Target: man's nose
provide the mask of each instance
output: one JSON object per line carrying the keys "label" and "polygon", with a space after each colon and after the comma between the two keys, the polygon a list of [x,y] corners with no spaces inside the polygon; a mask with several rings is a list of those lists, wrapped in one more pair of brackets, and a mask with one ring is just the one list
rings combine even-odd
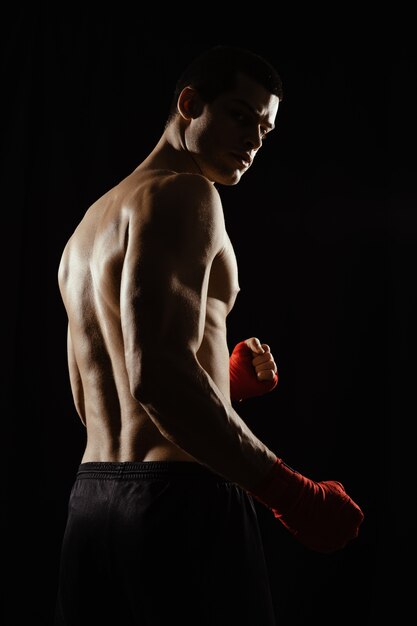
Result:
{"label": "man's nose", "polygon": [[258,150],[261,146],[262,144],[262,140],[261,131],[259,128],[254,130],[246,136],[245,143],[245,147],[249,149],[250,150],[254,150],[254,151]]}

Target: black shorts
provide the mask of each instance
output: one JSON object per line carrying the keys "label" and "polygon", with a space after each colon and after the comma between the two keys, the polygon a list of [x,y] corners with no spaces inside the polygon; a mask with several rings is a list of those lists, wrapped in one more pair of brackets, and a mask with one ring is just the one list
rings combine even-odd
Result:
{"label": "black shorts", "polygon": [[275,626],[275,620],[261,538],[253,500],[243,490],[196,463],[180,462],[110,463],[81,463],[70,497],[68,519],[63,541],[55,626],[172,626]]}

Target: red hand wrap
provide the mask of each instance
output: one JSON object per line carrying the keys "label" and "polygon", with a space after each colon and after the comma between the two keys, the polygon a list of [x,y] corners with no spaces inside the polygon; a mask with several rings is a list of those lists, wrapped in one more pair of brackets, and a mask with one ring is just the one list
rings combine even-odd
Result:
{"label": "red hand wrap", "polygon": [[281,459],[277,459],[265,481],[251,494],[258,500],[273,511],[274,515],[295,537],[301,543],[310,549],[325,553],[329,553],[344,548],[346,544],[358,536],[359,528],[364,518],[364,514],[358,505],[347,495],[342,484],[335,481],[314,482],[288,467]]}
{"label": "red hand wrap", "polygon": [[276,372],[272,381],[260,381],[257,377],[256,371],[252,362],[254,358],[253,354],[251,350],[243,340],[236,345],[229,359],[230,371],[230,392],[232,401],[239,401],[248,398],[262,395],[272,390],[278,384],[278,375]]}

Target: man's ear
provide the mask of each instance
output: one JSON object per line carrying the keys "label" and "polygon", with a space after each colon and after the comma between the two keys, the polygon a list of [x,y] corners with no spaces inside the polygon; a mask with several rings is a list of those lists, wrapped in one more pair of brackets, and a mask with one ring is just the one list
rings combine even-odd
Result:
{"label": "man's ear", "polygon": [[184,119],[189,120],[197,117],[201,114],[204,104],[201,98],[198,93],[193,87],[187,86],[181,92],[178,98],[177,105],[177,109],[180,114]]}

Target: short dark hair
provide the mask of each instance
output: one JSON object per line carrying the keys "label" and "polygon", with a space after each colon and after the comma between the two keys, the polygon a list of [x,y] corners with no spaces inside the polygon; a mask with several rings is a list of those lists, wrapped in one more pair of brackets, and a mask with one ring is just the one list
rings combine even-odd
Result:
{"label": "short dark hair", "polygon": [[197,90],[204,101],[210,103],[219,95],[233,88],[237,73],[242,73],[256,81],[272,94],[276,95],[281,102],[283,98],[282,81],[277,71],[269,61],[259,54],[253,51],[230,45],[216,45],[196,57],[186,68],[177,80],[167,120],[167,126],[176,115],[178,98],[184,87],[191,86]]}

